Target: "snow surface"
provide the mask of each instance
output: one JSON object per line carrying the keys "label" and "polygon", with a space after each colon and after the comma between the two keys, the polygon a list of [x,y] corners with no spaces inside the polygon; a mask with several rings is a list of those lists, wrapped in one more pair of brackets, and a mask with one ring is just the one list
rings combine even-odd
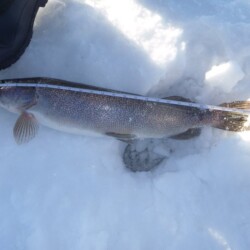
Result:
{"label": "snow surface", "polygon": [[[136,249],[175,249],[228,249],[250,250],[250,143],[246,135],[229,133],[210,128],[204,129],[202,135],[194,140],[182,142],[168,141],[164,147],[173,149],[173,155],[155,170],[148,173],[133,173],[126,169],[122,163],[123,143],[110,138],[97,138],[69,135],[42,127],[37,138],[27,145],[17,146],[12,136],[12,129],[17,116],[1,109],[0,191],[0,249],[10,250],[17,249],[47,250],[51,249]],[[36,20],[32,42],[21,59],[10,68],[0,72],[0,79],[21,77],[46,76],[87,83],[131,92],[156,96],[182,95],[206,104],[216,104],[227,101],[248,99],[250,94],[250,3],[246,0],[206,0],[202,1],[124,0],[50,0],[46,7],[40,10]]]}

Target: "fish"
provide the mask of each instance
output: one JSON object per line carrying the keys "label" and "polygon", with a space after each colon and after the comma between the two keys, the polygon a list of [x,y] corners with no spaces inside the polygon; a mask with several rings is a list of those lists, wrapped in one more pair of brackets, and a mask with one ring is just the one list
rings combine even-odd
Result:
{"label": "fish", "polygon": [[[167,103],[154,101],[143,98],[139,95],[115,90],[97,87],[80,83],[75,83],[62,80],[46,78],[22,78],[20,79],[9,79],[0,81],[1,86],[0,91],[0,106],[8,111],[19,114],[13,129],[13,134],[17,144],[22,144],[31,141],[38,133],[40,124],[64,132],[81,135],[111,136],[123,141],[128,142],[139,139],[154,138],[190,139],[199,135],[202,128],[208,126],[224,130],[236,132],[250,130],[247,124],[249,116],[247,113],[237,112],[237,110],[250,110],[250,101],[238,101],[227,103],[223,103],[216,109],[206,109],[193,105],[191,100],[180,96],[170,96],[165,98],[165,100],[174,100],[178,102]],[[178,105],[179,102],[189,103],[191,105]],[[8,83],[14,83],[14,86],[8,86]]]}

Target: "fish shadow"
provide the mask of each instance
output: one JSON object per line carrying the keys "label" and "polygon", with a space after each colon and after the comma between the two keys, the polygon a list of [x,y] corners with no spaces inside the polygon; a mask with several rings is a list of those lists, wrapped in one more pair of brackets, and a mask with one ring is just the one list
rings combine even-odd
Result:
{"label": "fish shadow", "polygon": [[123,161],[126,168],[134,172],[154,171],[159,168],[164,168],[165,172],[166,171],[172,172],[181,170],[173,163],[173,161],[181,159],[191,155],[199,154],[203,152],[208,151],[212,146],[216,144],[216,140],[214,134],[215,133],[219,135],[218,131],[216,132],[211,128],[204,128],[199,136],[186,140],[177,140],[169,138],[159,139],[145,139],[135,140],[130,142],[125,145],[123,153]]}

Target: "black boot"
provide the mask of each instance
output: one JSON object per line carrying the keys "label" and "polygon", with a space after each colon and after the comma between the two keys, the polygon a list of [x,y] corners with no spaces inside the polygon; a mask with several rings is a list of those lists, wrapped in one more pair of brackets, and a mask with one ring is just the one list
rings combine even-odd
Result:
{"label": "black boot", "polygon": [[38,11],[39,7],[44,7],[48,0],[0,0],[0,70],[8,67],[17,61],[24,52],[26,48],[30,42],[32,36],[34,20]]}

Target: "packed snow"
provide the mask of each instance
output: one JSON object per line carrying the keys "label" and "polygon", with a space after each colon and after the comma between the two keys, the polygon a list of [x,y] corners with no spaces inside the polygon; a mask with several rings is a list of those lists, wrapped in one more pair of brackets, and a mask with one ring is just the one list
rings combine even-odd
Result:
{"label": "packed snow", "polygon": [[[11,133],[17,116],[0,109],[0,146],[0,249],[10,250],[23,249],[37,250],[72,249],[114,250],[165,249],[177,250],[192,249],[250,250],[250,136],[246,133],[230,133],[206,127],[199,138],[187,141],[168,140],[160,146],[162,151],[172,150],[172,155],[152,172],[134,173],[125,168],[122,159],[125,144],[110,137],[98,138],[66,134],[42,126],[37,137],[27,145],[17,146]],[[46,76],[159,97],[179,95],[204,103],[213,105],[234,100],[247,100],[250,96],[250,2],[245,0],[165,1],[157,0],[49,0],[47,6],[39,11],[35,22],[33,38],[25,53],[17,63],[0,73],[0,79],[23,77]]]}

